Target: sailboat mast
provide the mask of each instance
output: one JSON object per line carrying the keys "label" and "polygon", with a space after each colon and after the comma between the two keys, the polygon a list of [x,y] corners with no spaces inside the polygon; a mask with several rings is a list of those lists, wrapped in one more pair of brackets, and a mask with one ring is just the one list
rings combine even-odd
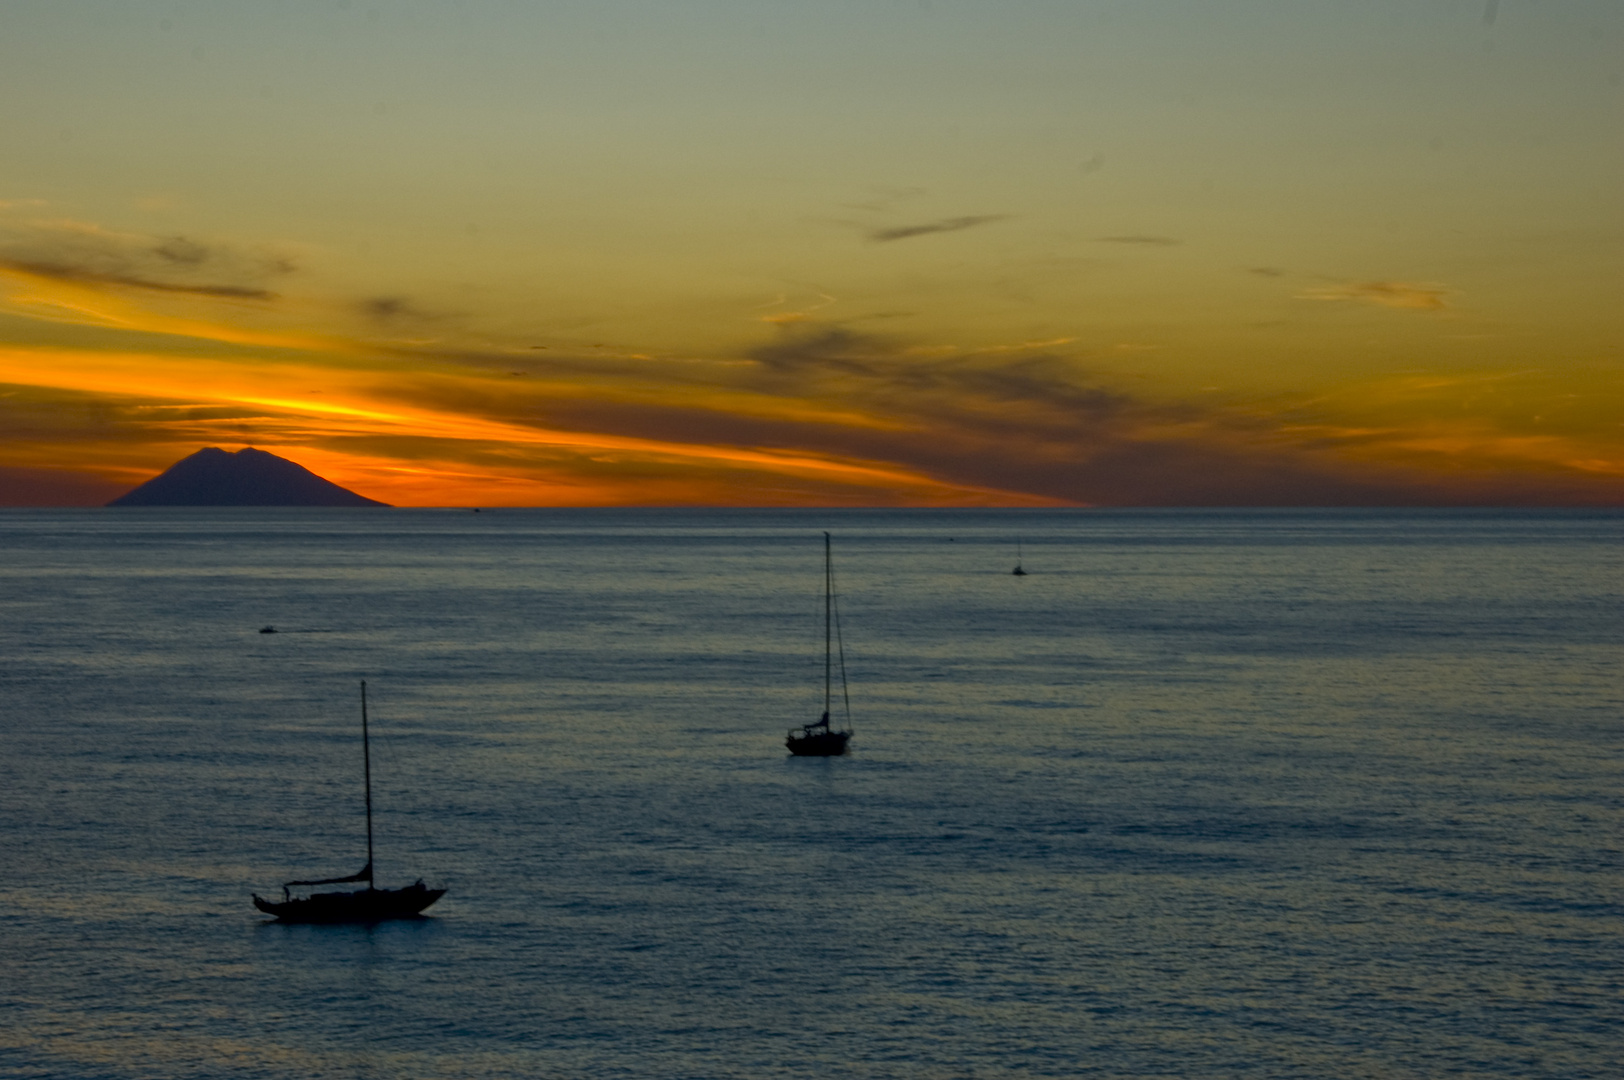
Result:
{"label": "sailboat mast", "polygon": [[366,865],[366,876],[370,888],[374,885],[373,854],[372,800],[370,782],[370,756],[366,690],[366,681],[361,680],[361,697],[363,720],[363,740],[366,814],[367,824],[368,861]]}
{"label": "sailboat mast", "polygon": [[832,597],[832,558],[830,533],[825,532],[826,561],[825,588],[825,705],[823,720],[826,725],[829,720],[832,698],[832,658],[831,625]]}

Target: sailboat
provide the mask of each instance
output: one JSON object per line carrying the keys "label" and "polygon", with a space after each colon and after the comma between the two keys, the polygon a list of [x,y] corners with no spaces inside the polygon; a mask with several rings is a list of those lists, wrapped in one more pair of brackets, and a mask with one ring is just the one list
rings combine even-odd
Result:
{"label": "sailboat", "polygon": [[[844,664],[843,642],[839,638],[835,600],[830,533],[825,532],[825,701],[822,716],[817,722],[790,729],[785,743],[793,756],[839,756],[844,754],[852,734],[850,718],[849,695]],[[845,711],[845,730],[831,729],[832,678],[837,641],[843,700]]]}
{"label": "sailboat", "polygon": [[1022,548],[1021,542],[1018,538],[1018,545],[1017,562],[1011,573],[1015,576],[1026,576],[1027,574],[1022,565],[1023,561]]}
{"label": "sailboat", "polygon": [[[370,753],[365,680],[361,684],[362,721],[368,861],[361,871],[353,875],[324,879],[290,881],[283,885],[282,902],[268,901],[253,893],[253,904],[261,911],[287,923],[368,923],[416,916],[442,896],[446,890],[427,888],[421,879],[411,885],[396,889],[375,888],[374,873]],[[356,883],[366,882],[366,889],[314,893],[301,897],[292,896],[290,889]]]}

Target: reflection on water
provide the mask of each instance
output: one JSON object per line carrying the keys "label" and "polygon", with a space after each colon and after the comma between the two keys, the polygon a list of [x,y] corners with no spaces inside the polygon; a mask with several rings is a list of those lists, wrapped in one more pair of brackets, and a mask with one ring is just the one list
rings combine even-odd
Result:
{"label": "reflection on water", "polygon": [[[0,1073],[22,1076],[1266,1076],[1607,1075],[1621,1020],[1619,618],[1619,515],[1450,513],[510,512],[11,512],[0,516],[0,677],[3,687]],[[354,681],[372,691],[379,883],[450,885],[429,919],[363,928],[268,925],[247,902],[292,877],[348,873],[365,860]],[[857,735],[850,759],[787,759],[781,733],[821,709],[821,529],[835,531]],[[1028,577],[1008,574],[1016,534]]]}

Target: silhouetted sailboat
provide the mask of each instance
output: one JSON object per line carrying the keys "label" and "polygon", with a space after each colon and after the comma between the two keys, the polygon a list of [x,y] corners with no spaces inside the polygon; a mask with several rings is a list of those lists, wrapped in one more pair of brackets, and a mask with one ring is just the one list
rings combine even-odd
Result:
{"label": "silhouetted sailboat", "polygon": [[[825,531],[825,697],[824,710],[819,721],[789,730],[785,743],[794,756],[838,756],[844,754],[852,734],[851,727],[848,689],[844,664],[843,642],[839,636],[838,616],[836,611],[830,534]],[[846,729],[837,731],[830,727],[830,713],[832,702],[832,677],[837,643]]]}
{"label": "silhouetted sailboat", "polygon": [[[365,680],[361,684],[362,719],[368,862],[358,873],[344,877],[291,881],[284,884],[282,902],[267,901],[254,893],[252,902],[261,911],[288,923],[364,923],[416,916],[442,896],[446,889],[428,889],[421,880],[399,889],[379,889],[374,886],[372,811],[370,780],[370,754]],[[364,890],[314,893],[304,897],[293,897],[289,890],[299,887],[359,883],[365,881],[367,886]]]}
{"label": "silhouetted sailboat", "polygon": [[1022,567],[1023,559],[1021,542],[1018,538],[1018,547],[1017,562],[1012,572],[1013,576],[1026,576],[1027,572]]}

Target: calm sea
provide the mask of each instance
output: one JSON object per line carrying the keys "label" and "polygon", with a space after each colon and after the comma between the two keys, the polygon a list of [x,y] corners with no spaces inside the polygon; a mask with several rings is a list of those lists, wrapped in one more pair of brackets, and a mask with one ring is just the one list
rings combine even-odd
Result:
{"label": "calm sea", "polygon": [[[1615,1077],[1624,1052],[1624,514],[1397,512],[332,511],[130,510],[0,512],[0,1074],[9,1077],[823,1077]],[[448,885],[431,918],[367,928],[278,926],[250,906],[291,878],[351,874],[365,862],[358,681],[370,686],[379,883]],[[782,737],[822,709],[822,530],[832,531],[856,736],[848,759],[789,759]]]}

